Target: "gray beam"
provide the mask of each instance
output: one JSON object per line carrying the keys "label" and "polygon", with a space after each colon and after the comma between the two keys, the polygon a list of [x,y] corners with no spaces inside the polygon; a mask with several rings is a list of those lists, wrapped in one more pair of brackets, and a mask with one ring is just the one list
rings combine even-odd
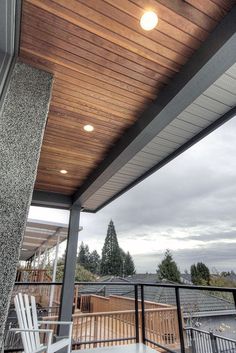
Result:
{"label": "gray beam", "polygon": [[33,68],[19,62],[16,65],[13,71],[0,118],[0,221],[0,331],[0,347],[1,347],[8,310],[15,279],[22,241],[25,230],[27,217],[32,195],[40,152],[47,116],[51,94],[52,80],[51,74]]}
{"label": "gray beam", "polygon": [[[74,295],[74,290],[75,274],[77,254],[78,238],[79,227],[80,215],[80,206],[73,206],[70,212],[70,219],[69,224],[67,244],[65,262],[63,282],[61,296],[61,301],[59,317],[59,321],[72,321],[72,314]],[[68,334],[68,327],[63,325],[58,328],[58,336],[64,336]]]}
{"label": "gray beam", "polygon": [[135,124],[123,136],[100,165],[87,179],[74,195],[73,200],[74,204],[82,204],[99,189],[149,142],[172,121],[203,92],[214,82],[228,69],[235,63],[236,39],[236,6],[234,6],[230,13],[225,17],[199,49],[165,89],[160,93],[158,97],[146,110]]}
{"label": "gray beam", "polygon": [[57,193],[43,191],[35,190],[34,189],[31,205],[34,206],[54,208],[63,209],[70,209],[72,205],[72,200],[71,196]]}

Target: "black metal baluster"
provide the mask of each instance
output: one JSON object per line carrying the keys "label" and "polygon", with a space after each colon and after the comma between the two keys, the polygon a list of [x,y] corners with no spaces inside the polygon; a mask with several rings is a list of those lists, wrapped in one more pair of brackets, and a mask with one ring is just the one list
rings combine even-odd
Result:
{"label": "black metal baluster", "polygon": [[142,341],[145,345],[146,338],[145,333],[145,316],[144,299],[144,287],[142,283],[141,286],[141,304],[142,320]]}
{"label": "black metal baluster", "polygon": [[181,353],[185,353],[185,345],[184,340],[183,325],[182,316],[180,300],[179,288],[177,287],[175,287],[176,302],[177,308],[178,323],[179,331],[180,343]]}
{"label": "black metal baluster", "polygon": [[139,343],[139,311],[138,294],[138,285],[135,285],[135,321],[136,337],[136,343]]}

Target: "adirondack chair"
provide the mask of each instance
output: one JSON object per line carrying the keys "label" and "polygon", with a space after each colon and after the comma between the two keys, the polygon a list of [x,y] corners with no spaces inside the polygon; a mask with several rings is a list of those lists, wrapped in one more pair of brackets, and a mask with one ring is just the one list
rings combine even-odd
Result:
{"label": "adirondack chair", "polygon": [[[36,308],[36,304],[35,297],[31,296],[30,298],[27,294],[18,293],[14,299],[14,302],[19,325],[19,328],[11,329],[11,330],[21,334],[22,341],[24,349],[24,353],[37,353],[44,352],[51,353],[58,352],[61,348],[67,347],[67,353],[71,352],[72,328],[72,322],[50,321],[38,321]],[[46,329],[41,329],[40,324],[69,325],[69,333],[68,337],[62,339],[54,343],[52,342],[53,334],[53,330],[45,328]],[[40,333],[44,334],[47,339],[45,344],[40,342]]]}

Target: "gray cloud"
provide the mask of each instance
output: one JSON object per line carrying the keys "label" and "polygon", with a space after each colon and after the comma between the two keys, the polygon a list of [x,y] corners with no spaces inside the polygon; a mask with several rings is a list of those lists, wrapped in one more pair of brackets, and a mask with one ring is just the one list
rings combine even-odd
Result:
{"label": "gray cloud", "polygon": [[[122,244],[131,239],[141,239],[151,245],[155,236],[158,244],[160,236],[174,240],[183,239],[191,247],[191,241],[199,240],[207,247],[175,251],[176,257],[181,261],[181,266],[185,267],[191,262],[200,260],[204,253],[204,259],[209,259],[210,263],[216,267],[227,267],[234,266],[231,256],[236,249],[236,244],[216,245],[223,239],[232,240],[236,238],[236,154],[236,143],[235,139],[236,123],[235,118],[229,122],[140,184],[95,215],[82,214],[82,223],[84,230],[81,234],[81,240],[88,241],[96,246],[101,246],[106,234],[107,225],[110,219],[114,220],[118,236]],[[135,255],[136,264],[139,269],[153,268],[154,255]],[[213,240],[216,244],[209,244]],[[155,263],[159,262],[155,257]]]}
{"label": "gray cloud", "polygon": [[236,242],[236,230],[228,230],[230,231],[214,232],[204,232],[204,234],[192,235],[188,236],[188,238],[186,238],[186,241],[189,241],[194,240],[206,242],[210,241],[229,240],[235,240]]}
{"label": "gray cloud", "polygon": [[[189,270],[191,264],[201,261],[207,264],[211,270],[216,269],[220,271],[232,269],[232,270],[236,271],[235,253],[236,253],[236,243],[224,243],[219,244],[215,243],[208,246],[204,246],[191,249],[187,249],[172,251],[175,260],[182,271],[186,269]],[[148,272],[155,272],[159,263],[163,257],[163,253],[158,252],[158,253],[143,254],[139,255],[134,255],[134,258],[138,271],[143,273]]]}

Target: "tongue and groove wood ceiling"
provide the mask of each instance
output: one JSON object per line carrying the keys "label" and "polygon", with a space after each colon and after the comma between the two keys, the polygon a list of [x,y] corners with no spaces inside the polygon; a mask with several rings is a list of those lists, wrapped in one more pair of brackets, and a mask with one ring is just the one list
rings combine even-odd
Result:
{"label": "tongue and groove wood ceiling", "polygon": [[[53,73],[55,78],[47,125],[42,148],[35,189],[71,195],[81,186],[88,176],[101,162],[121,136],[132,124],[138,120],[144,110],[158,95],[165,85],[170,84],[173,77],[201,45],[235,3],[231,0],[114,0],[23,0],[22,14],[20,56],[23,61],[33,66]],[[158,26],[154,30],[147,32],[141,29],[139,22],[140,18],[146,9],[152,9],[158,14],[159,20]],[[94,125],[94,131],[89,133],[83,130],[85,124]],[[63,175],[59,172],[63,168],[69,172]]]}

